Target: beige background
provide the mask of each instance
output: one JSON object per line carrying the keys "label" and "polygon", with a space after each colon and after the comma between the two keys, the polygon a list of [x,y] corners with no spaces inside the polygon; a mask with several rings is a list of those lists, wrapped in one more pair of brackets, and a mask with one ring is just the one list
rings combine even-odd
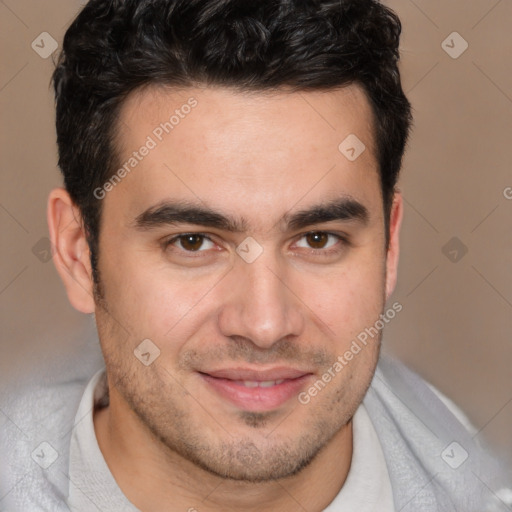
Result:
{"label": "beige background", "polygon": [[[402,46],[404,87],[415,109],[415,125],[400,184],[406,199],[399,283],[393,299],[402,303],[405,309],[392,321],[385,334],[386,347],[438,387],[465,410],[484,438],[512,459],[512,328],[512,198],[512,169],[512,36],[509,29],[512,18],[512,2],[505,0],[393,0],[387,3],[402,17],[404,28]],[[49,84],[53,59],[42,59],[30,46],[41,32],[48,32],[60,43],[64,30],[79,8],[79,3],[65,0],[1,0],[0,5],[0,30],[2,57],[0,73],[1,149],[2,183],[0,201],[3,263],[0,274],[0,300],[2,311],[2,337],[0,369],[3,381],[35,371],[82,347],[94,345],[93,321],[71,309],[52,263],[42,261],[46,235],[46,197],[51,188],[61,183],[56,163],[53,100]],[[456,30],[470,46],[455,60],[441,47],[444,39],[453,52],[460,49],[462,40],[449,35]],[[458,245],[443,247],[455,236]]]}

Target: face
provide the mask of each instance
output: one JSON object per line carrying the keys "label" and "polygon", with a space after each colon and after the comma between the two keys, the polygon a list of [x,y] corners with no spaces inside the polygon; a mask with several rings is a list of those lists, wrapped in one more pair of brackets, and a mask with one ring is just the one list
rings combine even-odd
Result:
{"label": "face", "polygon": [[[382,201],[369,103],[357,85],[333,92],[250,94],[211,88],[176,91],[149,89],[129,97],[120,114],[118,139],[119,157],[126,170],[102,189],[102,225],[99,242],[99,268],[102,296],[97,298],[96,319],[111,388],[111,407],[132,412],[168,453],[177,453],[200,467],[221,477],[256,482],[290,476],[304,467],[345,428],[363,397],[375,370],[380,339],[373,339],[339,371],[332,368],[359,334],[379,319],[389,287]],[[352,162],[337,148],[349,134],[355,134],[367,149]],[[333,377],[315,393],[307,391],[328,371]]]}

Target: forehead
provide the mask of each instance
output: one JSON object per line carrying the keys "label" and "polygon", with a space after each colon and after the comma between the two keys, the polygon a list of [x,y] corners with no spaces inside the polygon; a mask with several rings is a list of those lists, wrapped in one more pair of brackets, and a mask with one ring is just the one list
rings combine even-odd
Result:
{"label": "forehead", "polygon": [[[254,144],[265,143],[274,146],[271,142],[277,143],[310,141],[303,149],[319,144],[319,139],[323,139],[332,151],[332,142],[349,133],[357,133],[369,149],[373,151],[373,113],[366,95],[361,87],[355,83],[345,87],[326,91],[308,91],[288,92],[284,89],[264,91],[240,91],[221,87],[183,88],[179,89],[160,86],[148,86],[129,95],[122,106],[117,127],[121,137],[117,139],[122,145],[134,141],[133,136],[142,135],[136,132],[152,133],[158,139],[172,133],[172,139],[178,143],[187,138],[189,143],[197,145],[208,143],[211,150],[228,142],[241,150],[246,147],[248,151]],[[167,123],[167,130],[161,125]],[[325,137],[331,131],[331,137]],[[130,130],[125,132],[127,126]]]}
{"label": "forehead", "polygon": [[[338,90],[306,92],[243,92],[213,87],[176,89],[148,87],[131,95],[122,106],[118,122],[117,141],[119,164],[136,163],[106,202],[125,198],[133,215],[165,200],[182,199],[204,203],[214,209],[239,213],[243,210],[259,216],[264,209],[289,209],[302,199],[316,202],[344,194],[354,196],[354,192],[360,191],[359,200],[365,199],[369,188],[378,193],[378,171],[373,132],[373,114],[366,96],[360,87],[352,85]],[[352,142],[357,139],[366,150],[353,162],[341,150],[346,139]],[[141,158],[140,151],[145,146],[152,148]]]}

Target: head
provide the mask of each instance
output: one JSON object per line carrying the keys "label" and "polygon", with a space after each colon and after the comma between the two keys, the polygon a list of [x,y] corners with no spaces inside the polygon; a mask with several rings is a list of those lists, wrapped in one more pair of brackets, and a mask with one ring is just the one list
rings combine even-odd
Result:
{"label": "head", "polygon": [[[241,405],[219,393],[219,372],[236,368],[271,370],[286,367],[301,372],[303,385],[310,385],[328,371],[362,330],[375,324],[396,281],[401,203],[396,184],[410,124],[410,106],[402,91],[397,65],[400,22],[390,10],[373,0],[251,2],[194,0],[90,0],[67,31],[55,75],[59,161],[66,187],[50,196],[49,223],[57,253],[55,260],[73,306],[95,316],[109,379],[112,406],[135,417],[166,448],[211,473],[238,480],[264,481],[300,472],[348,423],[370,384],[378,357],[380,333],[313,399],[304,404],[296,399],[275,405]],[[344,139],[365,149],[353,160],[342,152]],[[146,366],[135,355],[143,350],[152,362]]]}

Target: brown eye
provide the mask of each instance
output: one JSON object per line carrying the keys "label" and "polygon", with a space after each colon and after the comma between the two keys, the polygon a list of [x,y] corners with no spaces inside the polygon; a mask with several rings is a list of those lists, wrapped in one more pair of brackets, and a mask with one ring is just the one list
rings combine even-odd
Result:
{"label": "brown eye", "polygon": [[309,233],[305,236],[308,243],[312,248],[317,249],[322,249],[328,241],[329,237],[329,233],[319,232],[312,232],[314,233]]}
{"label": "brown eye", "polygon": [[350,243],[347,237],[342,235],[329,232],[317,231],[310,231],[312,232],[304,233],[296,244],[296,247],[309,250],[309,253],[318,256],[332,256],[340,254],[350,245]]}
{"label": "brown eye", "polygon": [[[187,233],[185,234],[177,235],[165,242],[165,247],[172,246],[177,249],[181,249],[181,252],[190,253],[196,252],[203,253],[212,248],[214,245],[213,241],[206,235],[199,233]],[[205,242],[212,245],[205,247]]]}
{"label": "brown eye", "polygon": [[188,234],[182,236],[179,238],[181,245],[185,250],[190,251],[196,251],[200,249],[203,243],[204,238],[200,235],[194,234]]}

